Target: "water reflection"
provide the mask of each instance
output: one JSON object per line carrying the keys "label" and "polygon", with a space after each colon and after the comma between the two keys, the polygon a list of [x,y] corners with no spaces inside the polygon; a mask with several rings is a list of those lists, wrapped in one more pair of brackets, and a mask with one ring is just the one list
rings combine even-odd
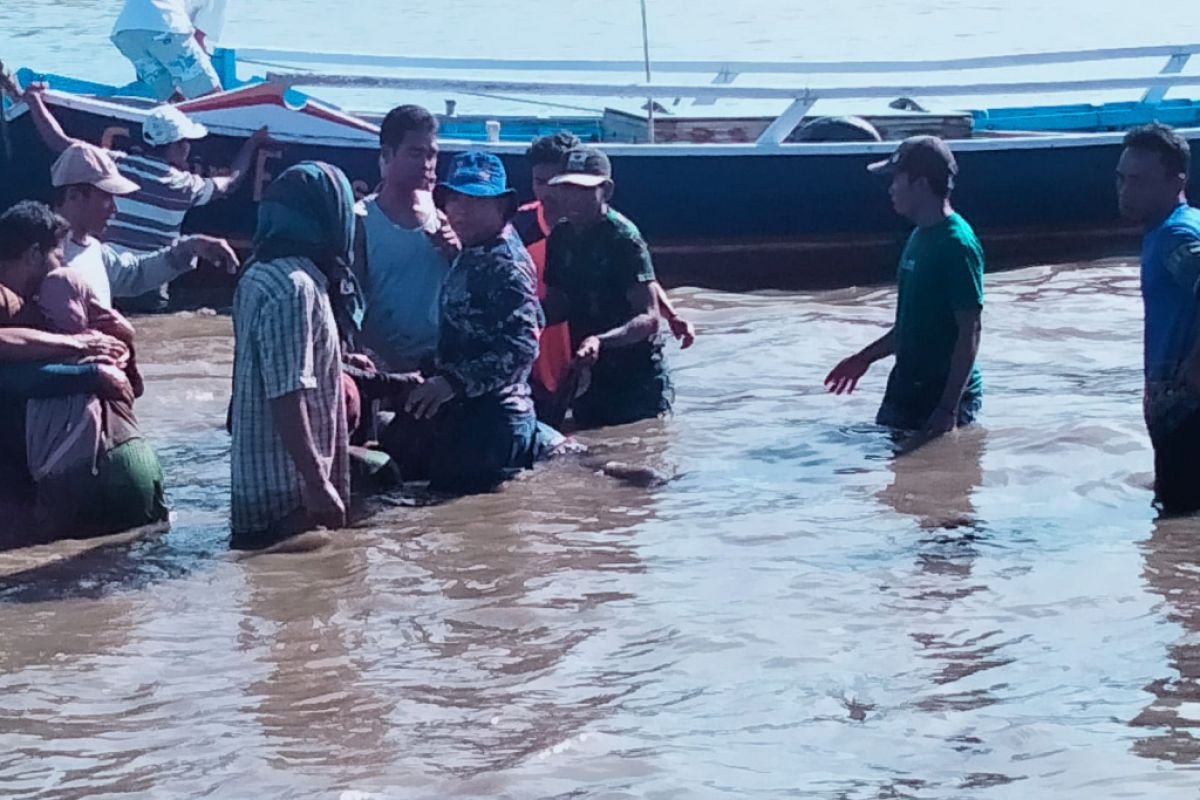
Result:
{"label": "water reflection", "polygon": [[1134,751],[1140,755],[1181,764],[1200,763],[1200,519],[1193,517],[1157,518],[1149,539],[1142,543],[1145,564],[1143,574],[1150,588],[1164,599],[1163,618],[1182,627],[1180,637],[1167,645],[1168,665],[1174,673],[1170,676],[1157,679],[1144,688],[1155,697],[1131,722],[1132,726],[1158,730],[1135,741]]}

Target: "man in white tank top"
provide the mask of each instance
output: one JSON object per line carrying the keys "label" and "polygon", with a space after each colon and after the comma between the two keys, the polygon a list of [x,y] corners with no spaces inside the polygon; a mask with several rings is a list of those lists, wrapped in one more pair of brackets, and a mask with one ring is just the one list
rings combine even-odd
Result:
{"label": "man in white tank top", "polygon": [[438,305],[442,283],[450,264],[461,248],[446,219],[433,205],[431,191],[436,180],[437,142],[437,120],[426,110],[416,106],[401,106],[390,111],[381,127],[381,168],[383,183],[379,193],[362,201],[365,209],[356,238],[355,268],[366,302],[361,341],[379,369],[391,372],[412,372],[435,353],[438,334]]}

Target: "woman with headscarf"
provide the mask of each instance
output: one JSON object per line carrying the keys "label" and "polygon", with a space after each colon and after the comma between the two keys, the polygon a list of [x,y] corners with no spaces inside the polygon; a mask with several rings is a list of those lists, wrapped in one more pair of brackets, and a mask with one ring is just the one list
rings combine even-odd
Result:
{"label": "woman with headscarf", "polygon": [[360,315],[357,288],[349,268],[353,244],[353,194],[347,178],[338,168],[319,162],[304,162],[288,169],[267,188],[259,208],[253,258],[241,277],[234,298],[235,361],[231,415],[232,449],[232,546],[240,548],[265,547],[313,527],[344,527],[349,497],[348,433],[342,379],[342,333],[350,340]]}

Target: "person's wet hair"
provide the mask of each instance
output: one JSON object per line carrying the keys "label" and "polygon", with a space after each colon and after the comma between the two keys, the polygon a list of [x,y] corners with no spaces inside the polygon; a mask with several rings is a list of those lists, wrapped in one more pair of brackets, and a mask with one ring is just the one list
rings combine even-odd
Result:
{"label": "person's wet hair", "polygon": [[1130,130],[1124,138],[1123,143],[1125,148],[1147,151],[1157,154],[1165,170],[1171,175],[1181,174],[1187,176],[1190,172],[1190,146],[1186,139],[1169,126],[1156,121]]}
{"label": "person's wet hair", "polygon": [[436,117],[423,107],[415,105],[402,105],[391,110],[386,116],[380,128],[380,143],[383,148],[394,148],[399,146],[410,131],[425,134],[438,132],[438,123]]}
{"label": "person's wet hair", "polygon": [[24,201],[15,205],[0,215],[0,260],[11,260],[19,257],[31,247],[37,245],[45,252],[53,250],[67,233],[69,229],[68,222],[43,203],[32,201]]}
{"label": "person's wet hair", "polygon": [[567,152],[580,146],[581,142],[577,135],[565,130],[535,139],[525,154],[531,168],[546,164],[552,164],[556,166],[561,163],[563,158]]}

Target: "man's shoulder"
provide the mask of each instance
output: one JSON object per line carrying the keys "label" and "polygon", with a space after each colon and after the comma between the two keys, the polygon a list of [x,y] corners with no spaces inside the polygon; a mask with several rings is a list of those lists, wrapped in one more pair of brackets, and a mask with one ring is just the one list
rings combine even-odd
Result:
{"label": "man's shoulder", "polygon": [[305,259],[297,257],[286,257],[267,261],[256,261],[251,263],[239,279],[237,291],[239,297],[245,299],[253,297],[274,303],[285,303],[307,294],[316,293],[320,288],[312,273],[315,268]]}
{"label": "man's shoulder", "polygon": [[1200,209],[1189,205],[1182,205],[1168,217],[1158,229],[1157,233],[1161,236],[1168,239],[1179,240],[1177,243],[1200,240]]}
{"label": "man's shoulder", "polygon": [[935,235],[935,251],[939,259],[981,261],[983,256],[982,244],[970,223],[961,215],[953,213],[945,226],[939,226]]}
{"label": "man's shoulder", "polygon": [[645,240],[636,224],[616,209],[609,208],[603,223],[614,238],[621,240],[631,240],[643,245],[645,244]]}

